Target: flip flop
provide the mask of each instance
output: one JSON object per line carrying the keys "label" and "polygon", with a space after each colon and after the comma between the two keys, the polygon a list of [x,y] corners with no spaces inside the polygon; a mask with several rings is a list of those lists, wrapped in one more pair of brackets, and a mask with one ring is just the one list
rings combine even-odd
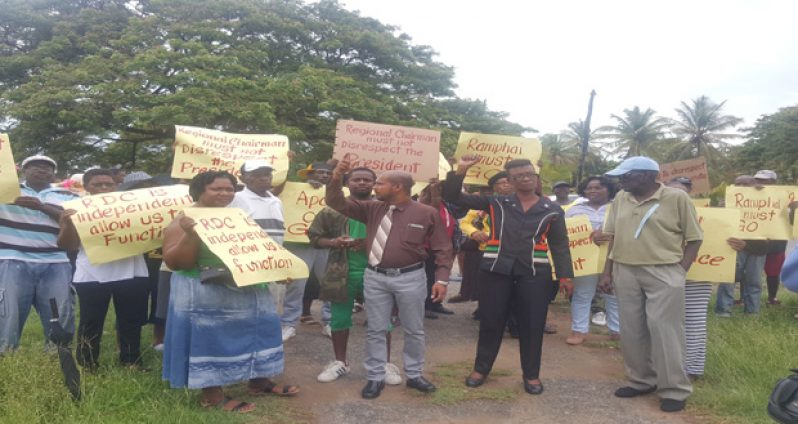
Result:
{"label": "flip flop", "polygon": [[300,321],[302,324],[311,325],[319,325],[319,322],[315,320],[312,316],[308,315],[300,317]]}
{"label": "flip flop", "polygon": [[284,397],[289,397],[297,395],[300,391],[298,386],[291,385],[287,385],[279,386],[275,383],[270,381],[270,382],[260,389],[254,390],[249,388],[249,394],[254,396],[261,395],[272,395]]}
{"label": "flip flop", "polygon": [[210,409],[217,409],[226,412],[249,413],[255,409],[255,404],[237,400],[227,396],[225,396],[217,403],[201,402],[200,404],[203,408]]}

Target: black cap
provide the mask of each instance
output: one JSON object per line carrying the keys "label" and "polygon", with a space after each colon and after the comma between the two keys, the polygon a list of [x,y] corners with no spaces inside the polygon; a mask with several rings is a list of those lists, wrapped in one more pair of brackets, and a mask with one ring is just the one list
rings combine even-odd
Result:
{"label": "black cap", "polygon": [[508,178],[508,175],[506,171],[501,171],[492,176],[488,181],[488,185],[491,189],[500,179],[504,178]]}
{"label": "black cap", "polygon": [[552,185],[552,189],[554,189],[558,187],[563,186],[571,187],[571,184],[565,181],[557,181]]}

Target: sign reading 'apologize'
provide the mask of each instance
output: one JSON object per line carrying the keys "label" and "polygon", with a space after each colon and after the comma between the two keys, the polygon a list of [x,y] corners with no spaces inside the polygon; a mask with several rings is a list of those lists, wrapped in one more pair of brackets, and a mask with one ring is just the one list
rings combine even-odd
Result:
{"label": "sign reading 'apologize'", "polygon": [[379,175],[386,171],[398,170],[410,173],[415,181],[427,181],[438,176],[438,159],[440,147],[440,132],[432,130],[347,120],[338,120],[336,128],[336,136],[333,157],[340,160],[348,154],[353,167],[367,167]]}

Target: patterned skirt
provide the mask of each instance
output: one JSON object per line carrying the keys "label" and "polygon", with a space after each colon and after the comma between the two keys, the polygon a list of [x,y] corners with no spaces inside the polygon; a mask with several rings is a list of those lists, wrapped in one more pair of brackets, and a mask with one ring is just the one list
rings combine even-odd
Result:
{"label": "patterned skirt", "polygon": [[240,288],[209,284],[201,284],[199,280],[174,272],[172,276],[168,315],[164,345],[162,377],[174,388],[187,387],[193,389],[227,385],[255,378],[271,377],[281,374],[284,368],[284,357],[280,322],[269,289],[263,285]]}

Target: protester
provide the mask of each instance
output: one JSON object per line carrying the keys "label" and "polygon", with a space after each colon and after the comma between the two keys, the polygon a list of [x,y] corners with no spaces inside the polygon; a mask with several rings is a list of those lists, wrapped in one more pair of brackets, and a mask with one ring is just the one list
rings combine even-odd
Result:
{"label": "protester", "polygon": [[561,206],[565,206],[571,204],[572,200],[569,195],[570,195],[571,184],[565,181],[556,181],[552,186],[553,196],[556,203]]}
{"label": "protester", "polygon": [[[768,304],[776,306],[781,304],[777,297],[779,287],[780,283],[779,279],[780,273],[785,257],[785,252],[787,245],[787,240],[768,240],[767,252],[764,266],[768,295]],[[769,170],[758,170],[754,176],[758,186],[775,185],[778,179],[776,172]]]}
{"label": "protester", "polygon": [[[58,247],[68,251],[78,251],[73,282],[78,296],[80,319],[77,336],[78,344],[76,355],[78,363],[88,370],[96,370],[99,366],[100,350],[104,324],[110,302],[113,300],[120,362],[124,365],[135,367],[141,366],[141,353],[140,346],[142,326],[147,322],[148,292],[148,268],[143,256],[139,255],[99,264],[91,264],[72,219],[76,212],[73,208],[63,211],[60,221],[61,230],[58,236]],[[95,195],[113,192],[117,185],[110,170],[95,168],[86,172],[83,177],[83,185],[89,195]]]}
{"label": "protester", "polygon": [[62,210],[61,203],[78,198],[74,193],[60,187],[51,187],[57,167],[56,161],[47,156],[37,155],[24,159],[21,164],[21,170],[24,181],[20,185],[21,196],[17,197],[13,203],[0,205],[0,282],[0,296],[4,315],[0,322],[0,353],[18,347],[21,334],[32,305],[36,309],[44,330],[45,340],[50,330],[51,311],[49,301],[55,298],[59,315],[59,323],[69,333],[74,332],[73,298],[70,288],[72,269],[66,253],[57,246],[57,235],[60,229],[59,221]]}
{"label": "protester", "polygon": [[[600,243],[600,236],[607,210],[617,191],[616,185],[608,178],[601,176],[592,176],[581,182],[578,188],[579,195],[585,197],[588,201],[574,205],[565,212],[565,217],[586,216],[589,220],[592,226],[594,242]],[[589,325],[591,309],[591,303],[596,293],[599,275],[597,274],[574,278],[574,292],[571,303],[572,334],[565,340],[569,345],[576,345],[583,343],[589,331]],[[610,340],[619,340],[620,334],[617,298],[613,294],[603,293],[607,317],[607,324],[610,331]]]}
{"label": "protester", "polygon": [[629,385],[616,390],[615,396],[625,398],[635,397],[657,391],[660,398],[660,409],[665,412],[675,412],[683,409],[693,388],[684,368],[685,345],[684,326],[684,295],[685,275],[695,259],[702,240],[702,234],[693,204],[686,192],[658,184],[659,164],[650,158],[638,156],[626,159],[606,175],[619,177],[624,192],[618,194],[613,202],[602,231],[614,237],[610,242],[607,263],[599,283],[603,292],[614,291],[618,299],[622,342],[621,347]]}
{"label": "protester", "polygon": [[[685,286],[685,368],[688,375],[691,379],[701,378],[704,374],[706,355],[707,331],[707,313],[712,292],[712,283],[704,281],[696,281],[687,279]],[[689,194],[692,188],[692,181],[686,177],[677,177],[668,182],[667,186],[681,190]]]}
{"label": "protester", "polygon": [[[248,412],[256,408],[253,404],[225,397],[222,386],[248,380],[249,395],[271,394],[280,395],[295,395],[299,391],[298,387],[288,385],[280,386],[268,379],[283,372],[284,358],[280,324],[269,289],[261,284],[247,287],[236,287],[231,283],[203,283],[200,279],[200,269],[225,266],[201,241],[194,228],[196,222],[181,213],[165,230],[164,247],[164,260],[173,271],[163,361],[163,377],[174,388],[202,389],[201,406],[215,407],[225,411]],[[197,207],[226,207],[234,200],[236,177],[226,172],[209,171],[198,174],[191,181],[189,192]]]}
{"label": "protester", "polygon": [[[324,276],[321,282],[320,299],[331,303],[331,336],[335,360],[327,365],[316,379],[321,382],[331,382],[349,373],[351,369],[347,357],[347,349],[355,300],[363,297],[363,277],[368,260],[364,245],[366,237],[366,224],[343,215],[326,206],[316,216],[308,231],[312,246],[329,249],[329,257]],[[377,176],[370,168],[353,168],[346,176],[346,184],[352,200],[370,201]],[[390,362],[390,332],[386,333],[387,356],[385,384],[396,385],[403,383],[398,367]]]}
{"label": "protester", "polygon": [[491,371],[500,347],[505,327],[512,310],[518,321],[519,331],[519,344],[524,387],[528,394],[539,394],[544,391],[539,376],[544,327],[553,285],[552,270],[547,254],[550,249],[554,262],[554,268],[564,290],[570,295],[573,288],[571,280],[573,273],[563,212],[557,204],[536,193],[539,183],[539,177],[530,161],[522,158],[505,163],[505,169],[516,193],[508,196],[489,196],[469,195],[462,193],[462,183],[468,169],[479,161],[479,155],[460,157],[457,171],[447,174],[443,192],[444,199],[460,206],[489,212],[491,227],[490,236],[480,264],[480,328],[474,370],[465,380],[467,387],[481,386]]}
{"label": "protester", "polygon": [[[457,224],[457,220],[449,209],[445,202],[442,201],[440,192],[441,188],[440,182],[435,181],[426,186],[421,192],[418,199],[419,202],[429,205],[438,210],[446,233],[448,237],[452,241],[454,249],[454,242],[453,238]],[[437,314],[452,315],[455,311],[444,307],[442,303],[438,302],[433,302],[432,295],[432,288],[436,281],[436,265],[434,255],[429,255],[425,263],[425,268],[427,287],[427,297],[425,301],[425,318],[430,319],[438,319]]]}
{"label": "protester", "polygon": [[424,302],[427,292],[423,267],[429,253],[436,257],[436,284],[432,287],[433,301],[440,302],[444,301],[453,258],[451,241],[445,233],[438,211],[431,207],[411,200],[411,190],[414,183],[410,174],[399,171],[388,171],[379,176],[375,185],[376,200],[358,200],[345,198],[341,188],[343,175],[350,171],[350,165],[348,154],[338,163],[326,188],[326,201],[328,206],[349,217],[365,223],[367,228],[366,245],[369,251],[367,268],[364,274],[364,293],[368,323],[367,328],[367,358],[365,364],[368,382],[361,392],[363,398],[372,399],[380,395],[385,383],[385,366],[387,355],[386,336],[393,308],[397,306],[404,333],[404,365],[407,387],[427,393],[437,390],[435,386],[423,377],[425,341],[424,334]]}
{"label": "protester", "polygon": [[[313,293],[318,291],[317,287],[308,287],[308,279],[298,279],[286,288],[281,320],[283,342],[296,335],[296,326],[298,322],[310,324],[318,324],[310,314],[310,306],[314,298]],[[292,243],[285,243],[286,248],[306,263],[312,275],[315,275],[317,281],[322,279],[328,256],[328,249],[320,249],[306,243]],[[298,177],[305,180],[315,188],[326,185],[330,179],[332,167],[325,162],[314,162],[305,169],[298,171]],[[322,333],[330,337],[331,335],[329,305],[325,304],[322,308]]]}
{"label": "protester", "polygon": [[[731,237],[727,242],[737,252],[736,267],[736,280],[740,282],[741,288],[741,294],[746,314],[759,314],[761,298],[761,278],[764,268],[768,246],[768,240],[743,240]],[[717,317],[730,317],[732,306],[734,302],[734,283],[723,283],[718,286],[715,313]],[[743,187],[754,187],[758,185],[755,179],[749,175],[743,175],[736,178],[734,184]]]}

